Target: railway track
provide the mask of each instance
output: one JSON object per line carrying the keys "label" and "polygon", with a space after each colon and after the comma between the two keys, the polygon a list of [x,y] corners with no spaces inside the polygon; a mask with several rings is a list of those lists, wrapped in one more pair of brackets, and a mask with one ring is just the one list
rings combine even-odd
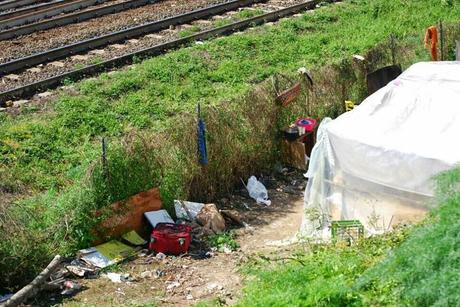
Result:
{"label": "railway track", "polygon": [[[313,9],[319,1],[315,0],[306,1],[285,7],[264,5],[275,1],[251,1],[234,1],[248,5],[258,3],[258,11],[262,13],[257,16],[234,22],[224,26],[216,27],[208,20],[196,20],[200,18],[208,18],[222,12],[223,5],[216,5],[211,8],[199,10],[159,22],[164,29],[168,25],[178,25],[195,20],[195,23],[206,25],[201,32],[183,37],[178,32],[174,35],[167,37],[166,33],[172,33],[169,29],[164,30],[158,34],[152,34],[145,36],[151,38],[150,46],[143,48],[129,48],[119,44],[113,45],[117,51],[94,63],[84,55],[77,55],[67,59],[61,67],[56,66],[53,73],[43,73],[43,79],[10,89],[5,90],[0,93],[0,103],[14,99],[30,97],[39,92],[61,85],[64,80],[76,80],[96,74],[113,68],[132,63],[134,59],[138,59],[158,55],[198,40],[202,40],[221,35],[225,35],[267,22],[271,22],[307,9]],[[76,65],[73,59],[78,57],[87,63],[84,65],[80,64]],[[135,40],[129,40],[127,44],[136,44]],[[98,53],[102,58],[106,52],[102,49],[102,53]],[[180,29],[186,29],[192,27],[183,25]],[[226,10],[230,17],[234,12]],[[73,68],[64,64],[70,64],[74,63]],[[237,5],[231,1],[227,5]],[[238,9],[241,5],[232,9]],[[93,51],[101,51],[101,48]],[[209,9],[215,13],[210,13]],[[138,32],[144,34],[146,32]]]}
{"label": "railway track", "polygon": [[146,24],[109,34],[53,49],[48,51],[17,59],[6,63],[0,64],[0,74],[4,75],[22,70],[39,64],[56,60],[72,55],[130,39],[154,32],[169,28],[169,27],[190,22],[202,18],[208,18],[216,14],[220,14],[259,2],[268,0],[234,0],[228,2],[197,10],[177,16]]}
{"label": "railway track", "polygon": [[0,32],[0,40],[5,40],[32,33],[66,25],[87,20],[90,19],[100,17],[109,14],[120,12],[126,10],[135,8],[155,2],[158,0],[129,0],[122,2],[103,6],[69,14],[49,20],[45,20],[5,30]]}
{"label": "railway track", "polygon": [[[61,14],[67,13],[86,8],[95,5],[103,3],[108,0],[78,0],[64,1],[58,1],[52,2],[34,7],[23,9],[26,11],[20,10],[6,14],[6,18],[0,21],[0,30],[4,30],[6,29],[24,25]],[[15,15],[9,18],[8,17],[9,14],[13,14]]]}
{"label": "railway track", "polygon": [[65,0],[54,0],[47,2],[43,3],[39,3],[34,5],[22,7],[13,10],[9,10],[5,12],[0,13],[0,20],[10,19],[16,17],[27,14],[42,10],[53,7],[54,6],[61,5],[65,3]]}
{"label": "railway track", "polygon": [[38,3],[45,2],[44,0],[8,0],[4,1],[1,1],[0,4],[0,11],[2,11],[14,9],[21,7]]}

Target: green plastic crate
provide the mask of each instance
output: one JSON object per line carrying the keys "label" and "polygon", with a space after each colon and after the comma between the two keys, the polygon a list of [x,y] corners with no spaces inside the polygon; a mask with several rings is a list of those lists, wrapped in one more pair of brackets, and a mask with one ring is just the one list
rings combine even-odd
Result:
{"label": "green plastic crate", "polygon": [[347,242],[350,245],[360,239],[364,237],[364,227],[359,220],[342,220],[340,221],[333,221],[331,224],[331,229],[332,241],[335,243],[341,241]]}

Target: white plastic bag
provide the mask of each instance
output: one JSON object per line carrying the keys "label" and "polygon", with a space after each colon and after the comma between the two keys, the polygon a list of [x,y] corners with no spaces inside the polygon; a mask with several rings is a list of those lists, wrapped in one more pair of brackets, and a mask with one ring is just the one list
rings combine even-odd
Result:
{"label": "white plastic bag", "polygon": [[251,198],[255,199],[258,204],[262,203],[268,206],[271,206],[271,202],[268,198],[268,194],[267,190],[264,185],[260,182],[259,182],[255,176],[251,176],[248,181],[246,188],[248,191]]}

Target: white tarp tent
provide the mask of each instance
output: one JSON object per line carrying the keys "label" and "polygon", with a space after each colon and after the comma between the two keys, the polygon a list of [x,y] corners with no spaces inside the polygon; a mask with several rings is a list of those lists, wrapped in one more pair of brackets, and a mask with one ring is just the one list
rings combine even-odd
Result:
{"label": "white tarp tent", "polygon": [[434,191],[433,175],[460,164],[460,62],[426,62],[413,65],[395,80],[369,97],[353,110],[342,115],[334,120],[327,119],[322,122],[318,130],[317,144],[313,150],[307,175],[309,181],[305,193],[305,205],[306,211],[302,227],[302,234],[310,236],[319,235],[323,237],[331,220],[350,219],[359,219],[370,232],[379,232],[397,223],[419,217],[428,210]]}

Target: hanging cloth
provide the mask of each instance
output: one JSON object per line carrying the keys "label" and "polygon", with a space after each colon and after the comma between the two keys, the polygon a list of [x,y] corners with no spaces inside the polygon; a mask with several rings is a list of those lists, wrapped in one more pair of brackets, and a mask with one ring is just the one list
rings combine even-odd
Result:
{"label": "hanging cloth", "polygon": [[198,149],[199,163],[202,165],[207,165],[208,163],[207,151],[206,142],[206,135],[205,124],[201,117],[201,113],[200,106],[198,103],[198,116],[197,137],[197,141]]}
{"label": "hanging cloth", "polygon": [[438,32],[436,27],[435,26],[431,26],[426,30],[424,42],[425,46],[425,48],[430,48],[432,60],[434,61],[438,61],[437,47],[438,39]]}

